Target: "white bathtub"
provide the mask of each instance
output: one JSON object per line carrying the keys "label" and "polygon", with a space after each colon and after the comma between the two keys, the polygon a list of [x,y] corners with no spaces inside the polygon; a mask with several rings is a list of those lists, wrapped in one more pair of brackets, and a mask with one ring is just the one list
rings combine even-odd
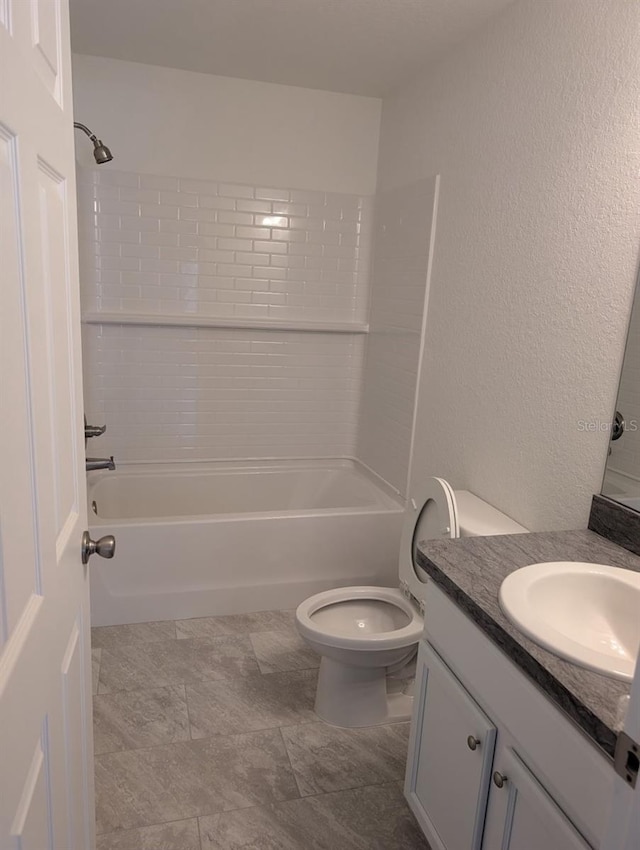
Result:
{"label": "white bathtub", "polygon": [[396,585],[402,506],[392,494],[354,461],[257,462],[250,464],[210,463],[128,465],[113,471],[88,474],[91,535],[116,534],[116,557],[110,561],[93,556],[91,560],[92,624],[103,625],[294,607],[310,594],[339,585],[360,584]]}

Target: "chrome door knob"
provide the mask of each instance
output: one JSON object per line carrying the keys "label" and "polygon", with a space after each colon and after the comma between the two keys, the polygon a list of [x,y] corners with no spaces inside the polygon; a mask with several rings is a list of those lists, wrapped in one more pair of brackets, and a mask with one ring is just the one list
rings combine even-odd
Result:
{"label": "chrome door knob", "polygon": [[472,735],[467,738],[467,744],[470,750],[475,751],[479,747],[481,743],[480,739],[479,739]]}
{"label": "chrome door knob", "polygon": [[499,772],[500,771],[495,771],[493,775],[493,782],[498,788],[502,788],[507,781],[507,777]]}
{"label": "chrome door knob", "polygon": [[89,531],[85,531],[82,536],[81,553],[82,563],[86,565],[91,555],[96,554],[104,558],[110,559],[114,557],[116,545],[115,537],[112,535],[106,535],[95,541],[91,539]]}

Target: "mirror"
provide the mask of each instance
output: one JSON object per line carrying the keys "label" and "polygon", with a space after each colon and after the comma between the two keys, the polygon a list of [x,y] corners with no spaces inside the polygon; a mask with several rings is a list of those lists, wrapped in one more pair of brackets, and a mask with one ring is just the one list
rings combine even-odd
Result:
{"label": "mirror", "polygon": [[612,434],[602,490],[602,494],[640,512],[640,276],[636,287],[616,406],[616,418],[613,423]]}

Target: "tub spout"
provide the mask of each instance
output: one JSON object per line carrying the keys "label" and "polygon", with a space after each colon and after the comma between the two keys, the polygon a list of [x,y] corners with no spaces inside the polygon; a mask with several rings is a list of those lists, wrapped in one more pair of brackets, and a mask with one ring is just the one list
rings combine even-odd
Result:
{"label": "tub spout", "polygon": [[109,458],[86,458],[86,472],[97,470],[106,469],[113,471],[116,467],[113,456]]}

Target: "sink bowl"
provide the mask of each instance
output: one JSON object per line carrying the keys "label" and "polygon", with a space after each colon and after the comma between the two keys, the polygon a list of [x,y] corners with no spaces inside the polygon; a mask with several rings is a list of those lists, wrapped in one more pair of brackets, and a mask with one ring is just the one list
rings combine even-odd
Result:
{"label": "sink bowl", "polygon": [[576,562],[551,562],[535,564],[516,570],[503,581],[499,594],[500,605],[506,616],[518,629],[544,648],[579,665],[613,678],[625,681],[632,681],[640,644],[640,573],[605,565]]}

